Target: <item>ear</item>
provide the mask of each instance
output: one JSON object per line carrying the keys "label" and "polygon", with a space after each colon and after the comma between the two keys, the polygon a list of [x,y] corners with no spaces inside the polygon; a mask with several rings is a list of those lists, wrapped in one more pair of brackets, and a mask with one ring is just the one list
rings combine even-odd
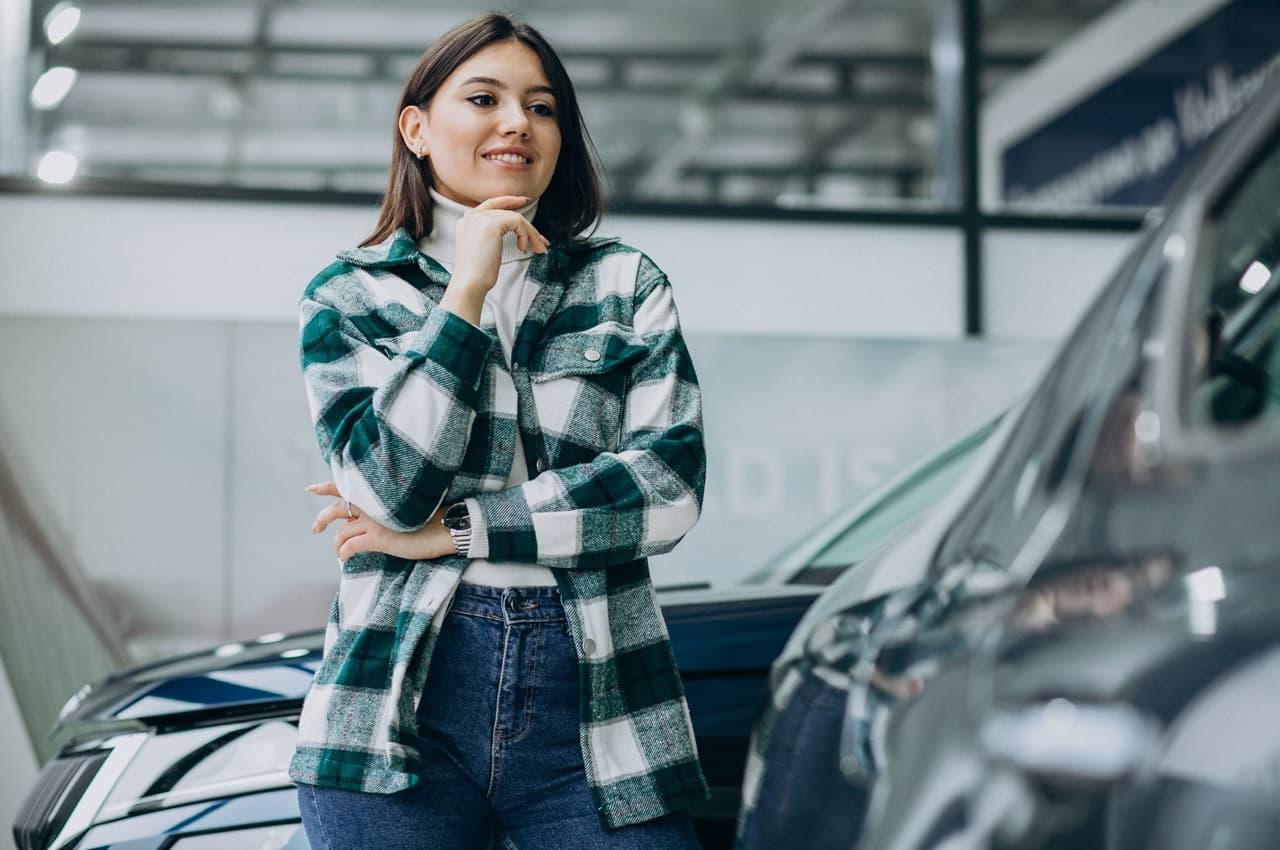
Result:
{"label": "ear", "polygon": [[427,139],[427,118],[425,110],[412,105],[404,107],[398,118],[398,127],[402,138],[412,155],[417,156],[420,151],[425,156],[430,154]]}

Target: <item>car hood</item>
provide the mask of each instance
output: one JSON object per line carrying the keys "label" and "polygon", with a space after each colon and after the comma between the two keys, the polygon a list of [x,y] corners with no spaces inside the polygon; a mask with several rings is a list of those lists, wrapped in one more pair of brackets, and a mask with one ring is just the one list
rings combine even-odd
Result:
{"label": "car hood", "polygon": [[[322,660],[324,629],[269,635],[250,640],[231,643],[126,669],[84,687],[67,701],[49,734],[51,739],[66,730],[78,738],[90,733],[187,727],[199,723],[249,719],[296,713]],[[680,669],[684,676],[727,670],[766,669],[799,619],[821,589],[807,586],[765,587],[744,585],[722,588],[693,588],[657,592]]]}

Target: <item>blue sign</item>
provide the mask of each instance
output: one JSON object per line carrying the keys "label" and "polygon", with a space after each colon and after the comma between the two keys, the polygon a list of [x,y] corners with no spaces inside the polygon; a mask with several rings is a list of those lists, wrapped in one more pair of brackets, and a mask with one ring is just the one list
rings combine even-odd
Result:
{"label": "blue sign", "polygon": [[1149,206],[1159,203],[1175,179],[1196,153],[1257,94],[1268,78],[1280,73],[1280,3],[1275,0],[1234,0],[1056,118],[1002,151],[1002,195],[1005,202],[1054,207],[1074,207],[1104,205]]}

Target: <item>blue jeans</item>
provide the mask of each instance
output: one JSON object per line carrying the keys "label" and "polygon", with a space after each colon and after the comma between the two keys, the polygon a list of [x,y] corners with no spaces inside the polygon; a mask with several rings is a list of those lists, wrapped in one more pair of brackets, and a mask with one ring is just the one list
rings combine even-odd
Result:
{"label": "blue jeans", "polygon": [[688,811],[678,811],[656,819],[611,830],[603,828],[586,779],[579,735],[579,664],[557,587],[492,587],[460,583],[431,656],[425,688],[417,713],[422,764],[419,784],[395,794],[378,794],[299,784],[299,806],[306,834],[314,850],[344,850],[348,848],[461,848],[517,850],[611,848],[645,850],[683,850],[700,847]]}
{"label": "blue jeans", "polygon": [[775,723],[766,757],[756,806],[733,850],[768,850],[772,848],[799,846],[799,835],[806,850],[844,850],[856,846],[869,802],[865,788],[851,783],[840,771],[838,762],[840,735],[848,692],[836,688],[809,670]]}

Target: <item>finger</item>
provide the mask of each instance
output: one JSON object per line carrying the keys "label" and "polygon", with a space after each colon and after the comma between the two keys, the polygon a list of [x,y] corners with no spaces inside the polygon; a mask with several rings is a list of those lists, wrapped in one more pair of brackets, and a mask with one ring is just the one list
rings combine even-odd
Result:
{"label": "finger", "polygon": [[337,550],[337,554],[340,559],[345,560],[361,552],[368,551],[369,534],[360,534],[354,536],[343,543]]}
{"label": "finger", "polygon": [[337,531],[334,537],[334,544],[335,550],[341,547],[344,542],[354,536],[368,532],[367,526],[361,520],[354,520],[346,523]]}
{"label": "finger", "polygon": [[[345,500],[338,500],[327,506],[318,513],[312,527],[313,533],[321,533],[332,522],[336,520],[351,520],[347,513]],[[356,506],[352,505],[352,512],[355,516],[359,516]]]}
{"label": "finger", "polygon": [[488,210],[495,209],[516,209],[524,206],[530,203],[532,199],[525,196],[517,196],[506,195],[502,196],[498,196],[485,200],[475,208]]}
{"label": "finger", "polygon": [[335,483],[331,480],[325,482],[309,485],[305,488],[306,492],[316,495],[341,497],[341,493],[339,492]]}
{"label": "finger", "polygon": [[530,249],[538,253],[545,253],[549,244],[545,238],[533,225],[525,221],[522,227],[527,243],[531,246]]}

